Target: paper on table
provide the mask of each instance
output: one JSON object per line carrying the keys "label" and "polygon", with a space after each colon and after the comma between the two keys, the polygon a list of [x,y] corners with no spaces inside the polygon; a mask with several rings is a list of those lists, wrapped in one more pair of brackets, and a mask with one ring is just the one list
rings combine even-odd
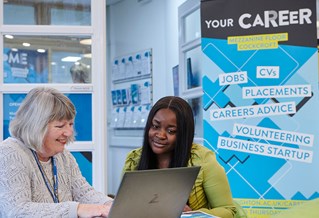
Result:
{"label": "paper on table", "polygon": [[199,211],[192,211],[188,212],[184,212],[181,216],[181,218],[220,218],[217,216],[212,215]]}

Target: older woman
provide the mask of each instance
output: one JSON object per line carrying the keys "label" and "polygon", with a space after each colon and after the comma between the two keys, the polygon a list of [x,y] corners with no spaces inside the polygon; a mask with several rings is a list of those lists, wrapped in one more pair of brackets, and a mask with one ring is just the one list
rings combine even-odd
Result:
{"label": "older woman", "polygon": [[28,94],[18,110],[15,117],[10,124],[10,137],[4,140],[0,145],[0,217],[91,217],[100,216],[107,217],[112,203],[110,198],[91,187],[82,175],[74,158],[69,151],[65,149],[66,145],[74,140],[74,132],[73,123],[76,112],[73,104],[67,97],[55,89],[51,88],[34,88]]}

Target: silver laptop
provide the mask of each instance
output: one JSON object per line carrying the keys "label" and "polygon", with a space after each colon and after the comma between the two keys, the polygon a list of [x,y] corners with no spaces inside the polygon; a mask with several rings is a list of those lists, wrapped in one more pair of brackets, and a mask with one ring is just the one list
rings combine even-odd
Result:
{"label": "silver laptop", "polygon": [[122,180],[112,206],[109,216],[109,218],[178,218],[181,216],[183,209],[187,202],[189,196],[200,169],[200,166],[190,167],[172,168],[151,170],[135,171],[126,172],[123,176]]}

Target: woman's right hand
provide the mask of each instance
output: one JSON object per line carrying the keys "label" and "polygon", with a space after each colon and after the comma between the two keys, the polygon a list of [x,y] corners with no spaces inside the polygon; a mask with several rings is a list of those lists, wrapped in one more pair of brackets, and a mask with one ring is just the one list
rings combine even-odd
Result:
{"label": "woman's right hand", "polygon": [[93,204],[79,204],[78,206],[77,213],[78,217],[83,218],[102,217],[108,217],[109,212],[112,205],[112,203],[108,203],[103,205]]}

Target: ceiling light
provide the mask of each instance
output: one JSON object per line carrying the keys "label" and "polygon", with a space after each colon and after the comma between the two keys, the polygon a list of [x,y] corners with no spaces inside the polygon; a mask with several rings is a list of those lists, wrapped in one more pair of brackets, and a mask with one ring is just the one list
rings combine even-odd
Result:
{"label": "ceiling light", "polygon": [[80,44],[87,45],[91,45],[92,43],[92,39],[82,39],[84,40],[80,40]]}
{"label": "ceiling light", "polygon": [[62,58],[61,61],[66,62],[75,62],[81,59],[81,57],[72,56],[69,56]]}
{"label": "ceiling light", "polygon": [[92,58],[92,54],[90,53],[86,53],[88,54],[83,54],[83,57],[88,58]]}
{"label": "ceiling light", "polygon": [[12,35],[5,35],[5,38],[9,39],[13,39],[15,37]]}
{"label": "ceiling light", "polygon": [[44,49],[37,49],[37,52],[41,53],[45,53],[47,51]]}
{"label": "ceiling light", "polygon": [[25,42],[21,44],[26,47],[32,46],[30,45],[32,44],[28,43]]}

